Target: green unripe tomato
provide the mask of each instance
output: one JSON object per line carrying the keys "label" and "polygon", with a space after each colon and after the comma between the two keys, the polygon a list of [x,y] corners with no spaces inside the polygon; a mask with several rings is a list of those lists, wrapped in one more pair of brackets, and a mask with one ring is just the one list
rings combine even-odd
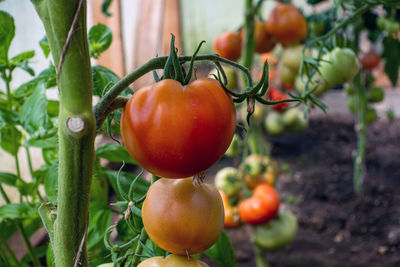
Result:
{"label": "green unripe tomato", "polygon": [[292,132],[301,132],[305,130],[308,126],[308,121],[306,117],[305,119],[303,112],[296,108],[287,111],[282,117],[284,123],[287,129]]}
{"label": "green unripe tomato", "polygon": [[284,64],[283,63],[279,63],[278,68],[278,73],[283,83],[293,83],[297,73],[297,71],[295,71],[290,68]]}
{"label": "green unripe tomato", "polygon": [[[237,73],[234,69],[230,67],[224,66],[223,68],[226,75],[227,81],[227,83],[226,88],[232,91],[237,91],[238,89],[238,77]],[[208,76],[212,78],[214,78],[213,74],[217,76],[218,78],[218,72],[216,68],[215,68],[210,71]]]}
{"label": "green unripe tomato", "polygon": [[239,173],[237,169],[232,167],[225,167],[217,172],[214,183],[216,188],[222,191],[228,196],[233,196],[237,194],[240,190],[242,186],[242,180],[239,175]]}
{"label": "green unripe tomato", "polygon": [[303,45],[297,44],[299,45],[290,46],[284,49],[282,53],[282,63],[286,66],[290,68],[292,70],[297,73],[299,69],[301,63],[302,57],[302,51],[304,47]]}
{"label": "green unripe tomato", "polygon": [[355,95],[350,95],[347,101],[347,105],[349,109],[352,113],[355,113],[357,108],[358,103],[357,98]]}
{"label": "green unripe tomato", "polygon": [[273,135],[278,135],[282,134],[285,130],[285,127],[280,114],[276,112],[270,112],[266,117],[265,119],[264,126],[267,132]]}
{"label": "green unripe tomato", "polygon": [[295,124],[298,118],[299,113],[301,113],[301,111],[296,108],[291,108],[282,114],[282,120],[283,124],[287,127],[292,125]]}
{"label": "green unripe tomato", "polygon": [[295,237],[298,227],[298,223],[296,218],[291,212],[287,211],[281,211],[277,217],[266,224],[255,227],[254,232],[254,241],[256,245],[263,249],[268,250],[277,250],[285,247],[291,243]]}
{"label": "green unripe tomato", "polygon": [[372,103],[374,103],[381,102],[384,98],[384,91],[379,87],[373,87],[372,89],[368,91],[367,96],[367,100]]}
{"label": "green unripe tomato", "polygon": [[354,87],[350,86],[349,84],[345,84],[343,89],[344,89],[345,92],[350,96],[355,95],[356,91]]}
{"label": "green unripe tomato", "polygon": [[241,151],[243,146],[243,142],[240,137],[236,134],[233,137],[232,141],[230,145],[225,153],[226,156],[231,157],[237,156]]}
{"label": "green unripe tomato", "polygon": [[[309,90],[314,90],[315,88],[314,94],[317,95],[324,93],[332,88],[332,86],[326,81],[317,73],[312,76],[310,81],[308,85]],[[305,92],[308,79],[307,75],[303,75],[302,77],[298,76],[296,77],[295,82],[295,87],[297,91],[301,94]]]}
{"label": "green unripe tomato", "polygon": [[336,48],[323,56],[319,69],[321,75],[324,80],[333,85],[338,84],[342,84],[352,80],[358,72],[360,67],[359,62],[355,53],[351,49],[347,48]]}
{"label": "green unripe tomato", "polygon": [[369,108],[368,110],[367,108],[366,115],[366,121],[369,125],[370,124],[376,121],[377,119],[377,113],[375,109],[371,108]]}
{"label": "green unripe tomato", "polygon": [[287,128],[289,129],[287,130],[294,132],[302,132],[306,130],[308,126],[308,121],[307,119],[302,112],[298,113],[297,112],[297,117],[295,123]]}

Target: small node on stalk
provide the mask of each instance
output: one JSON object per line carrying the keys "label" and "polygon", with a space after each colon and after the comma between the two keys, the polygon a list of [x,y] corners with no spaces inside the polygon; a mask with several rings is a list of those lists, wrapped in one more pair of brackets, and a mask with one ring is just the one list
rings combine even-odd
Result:
{"label": "small node on stalk", "polygon": [[131,200],[128,204],[128,206],[125,212],[124,213],[124,219],[126,220],[130,219],[132,212],[131,207],[133,206],[133,202]]}
{"label": "small node on stalk", "polygon": [[202,183],[203,183],[205,178],[205,173],[203,172],[201,172],[193,176],[193,178],[192,182],[195,187],[200,187]]}
{"label": "small node on stalk", "polygon": [[85,127],[85,123],[83,119],[79,117],[69,117],[67,120],[67,128],[73,133],[79,133],[83,131]]}

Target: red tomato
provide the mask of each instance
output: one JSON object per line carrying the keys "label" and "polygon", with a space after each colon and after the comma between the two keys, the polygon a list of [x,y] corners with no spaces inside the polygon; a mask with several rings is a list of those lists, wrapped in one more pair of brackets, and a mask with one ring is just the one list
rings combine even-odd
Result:
{"label": "red tomato", "polygon": [[303,16],[293,5],[280,3],[273,9],[271,13],[266,22],[267,31],[275,38],[285,46],[298,43],[306,37],[307,33],[307,22]]}
{"label": "red tomato", "polygon": [[253,224],[260,224],[265,223],[270,220],[274,218],[278,214],[279,204],[279,197],[275,189],[271,186],[267,184],[258,184],[255,189],[252,197],[244,200],[239,204],[239,214],[242,221],[246,223]]}
{"label": "red tomato", "polygon": [[[278,101],[287,99],[287,96],[278,90],[274,88],[270,87],[268,91],[268,96],[269,100],[274,101]],[[277,111],[281,112],[287,109],[288,108],[288,104],[286,101],[285,103],[281,103],[273,105],[273,109]]]}
{"label": "red tomato", "polygon": [[362,67],[367,70],[371,70],[378,66],[380,61],[380,57],[376,52],[371,50],[371,51],[361,55],[360,60]]}
{"label": "red tomato", "polygon": [[161,177],[174,178],[190,177],[207,169],[222,157],[232,141],[235,129],[235,110],[232,98],[224,90],[215,79],[206,78],[197,80],[185,86],[174,80],[168,79],[138,90],[127,103],[122,113],[121,120],[121,133],[123,142],[131,156],[144,168],[150,172]]}
{"label": "red tomato", "polygon": [[241,45],[242,41],[241,37],[240,32],[228,31],[222,34],[215,39],[213,44],[214,52],[218,54],[220,56],[229,60],[235,61],[240,58],[242,46]]}
{"label": "red tomato", "polygon": [[275,65],[277,65],[279,61],[278,57],[273,54],[274,53],[266,52],[268,53],[263,53],[260,58],[260,61],[261,65],[265,65],[264,64],[267,59],[269,65],[277,66]]}
{"label": "red tomato", "polygon": [[191,178],[181,179],[168,179],[162,178],[152,184],[148,192],[142,208],[142,217],[144,226],[151,240],[165,250],[178,255],[190,255],[199,253],[209,248],[212,244],[216,242],[222,232],[224,223],[224,209],[221,197],[217,189],[211,185],[202,183],[200,186],[194,186]]}

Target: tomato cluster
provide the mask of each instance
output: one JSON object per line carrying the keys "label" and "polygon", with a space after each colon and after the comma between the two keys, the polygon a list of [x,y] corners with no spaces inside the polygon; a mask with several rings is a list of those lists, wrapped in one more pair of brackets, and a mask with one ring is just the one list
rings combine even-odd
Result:
{"label": "tomato cluster", "polygon": [[226,167],[220,170],[216,175],[215,180],[215,184],[221,195],[225,212],[224,225],[227,228],[237,227],[243,224],[249,224],[254,226],[254,243],[261,248],[269,250],[277,249],[288,245],[293,239],[297,230],[297,220],[289,211],[279,211],[280,200],[277,192],[273,186],[279,174],[278,164],[267,156],[263,156],[256,154],[251,154],[245,158],[238,169],[231,167]]}
{"label": "tomato cluster", "polygon": [[190,257],[180,257],[176,255],[190,255],[199,253],[209,248],[219,237],[222,232],[224,223],[224,206],[218,190],[213,186],[202,183],[201,178],[185,178],[192,176],[198,177],[224,154],[231,142],[235,130],[236,116],[233,101],[216,80],[209,78],[195,80],[185,86],[173,79],[164,79],[152,85],[139,89],[130,99],[125,106],[120,121],[122,139],[128,152],[143,168],[156,175],[162,177],[151,185],[142,206],[142,218],[144,227],[151,240],[163,249],[174,254],[165,258],[159,257],[152,258],[142,262],[139,266],[209,266]]}
{"label": "tomato cluster", "polygon": [[[254,32],[253,36],[255,44],[254,52],[259,53],[265,53],[271,51],[277,43],[281,43],[284,46],[293,45],[299,43],[306,37],[307,31],[307,22],[301,13],[292,5],[279,3],[272,11],[266,22],[263,22],[258,20],[254,21]],[[227,59],[235,61],[239,59],[241,55],[242,45],[243,47],[246,36],[246,32],[243,28],[239,32],[227,31],[216,37],[213,44],[214,52]]]}

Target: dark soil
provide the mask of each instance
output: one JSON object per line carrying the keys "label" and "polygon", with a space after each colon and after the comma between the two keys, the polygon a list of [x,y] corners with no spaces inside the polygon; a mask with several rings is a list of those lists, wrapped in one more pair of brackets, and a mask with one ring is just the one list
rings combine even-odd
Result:
{"label": "dark soil", "polygon": [[[290,171],[281,175],[277,183],[277,187],[283,201],[291,199],[292,201],[283,205],[290,208],[297,216],[299,223],[299,230],[293,243],[285,249],[274,252],[266,252],[266,256],[271,266],[305,266],[309,267],[328,266],[366,266],[370,267],[379,266],[400,266],[400,120],[393,123],[383,120],[379,121],[368,127],[367,170],[364,183],[364,193],[358,197],[353,191],[353,169],[352,154],[356,146],[356,137],[354,129],[354,122],[351,117],[341,116],[324,116],[311,119],[309,130],[304,133],[295,135],[289,134],[278,137],[269,137],[272,147],[271,156],[289,166]],[[238,267],[248,267],[255,266],[250,238],[252,231],[251,227],[246,226],[228,231],[233,243],[236,254]],[[210,175],[223,166],[235,162],[225,159],[210,170]]]}

